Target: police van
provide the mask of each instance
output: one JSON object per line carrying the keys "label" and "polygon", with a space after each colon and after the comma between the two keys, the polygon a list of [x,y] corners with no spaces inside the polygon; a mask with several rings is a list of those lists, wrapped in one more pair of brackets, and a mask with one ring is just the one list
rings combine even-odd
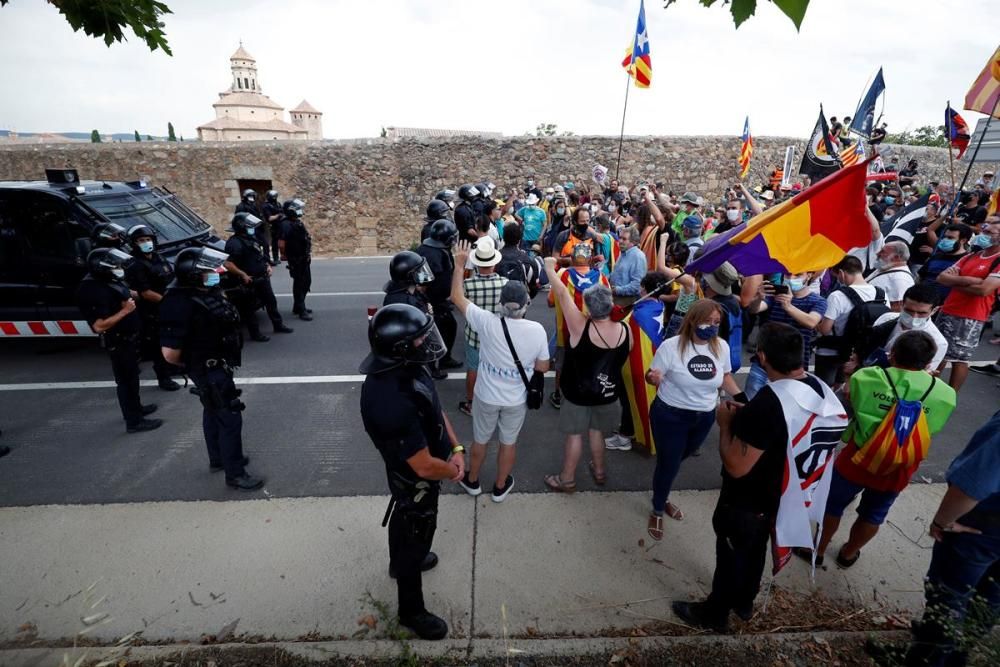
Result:
{"label": "police van", "polygon": [[156,230],[158,250],[169,259],[186,247],[206,245],[222,250],[224,245],[207,223],[166,188],[151,187],[145,182],[80,181],[75,169],[46,169],[46,181],[0,181],[0,337],[55,336],[94,336],[75,304],[77,286],[86,274],[86,257],[93,247],[92,234],[98,225],[114,223],[125,229],[141,223]]}

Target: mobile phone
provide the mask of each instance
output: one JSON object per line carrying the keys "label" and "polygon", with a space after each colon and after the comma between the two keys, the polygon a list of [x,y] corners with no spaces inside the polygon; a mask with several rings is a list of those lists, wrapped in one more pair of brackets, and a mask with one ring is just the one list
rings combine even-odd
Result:
{"label": "mobile phone", "polygon": [[775,286],[783,284],[783,274],[779,272],[771,275],[768,279],[769,283],[770,282]]}
{"label": "mobile phone", "polygon": [[774,288],[775,294],[789,294],[790,290],[789,286],[784,284],[777,284]]}

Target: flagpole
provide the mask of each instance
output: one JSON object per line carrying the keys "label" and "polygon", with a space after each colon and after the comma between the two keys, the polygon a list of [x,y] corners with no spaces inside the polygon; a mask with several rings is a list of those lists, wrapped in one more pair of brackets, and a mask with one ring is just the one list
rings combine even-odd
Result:
{"label": "flagpole", "polygon": [[954,162],[951,138],[954,126],[954,121],[952,117],[950,99],[947,103],[948,133],[947,140],[948,142],[949,158],[951,181],[953,192],[956,188],[956,184],[954,168]]}
{"label": "flagpole", "polygon": [[615,180],[618,181],[620,177],[620,169],[623,145],[623,141],[625,121],[629,91],[632,81],[632,76],[630,73],[627,77],[627,83],[623,111],[620,137],[619,150],[617,162]]}
{"label": "flagpole", "polygon": [[984,127],[983,133],[980,136],[970,160],[962,181],[958,189],[955,193],[955,198],[952,205],[952,215],[953,215],[959,199],[959,196],[966,183],[977,156],[982,143],[989,128],[990,124],[1000,105],[1000,95],[998,95],[991,111],[987,118],[987,122]]}

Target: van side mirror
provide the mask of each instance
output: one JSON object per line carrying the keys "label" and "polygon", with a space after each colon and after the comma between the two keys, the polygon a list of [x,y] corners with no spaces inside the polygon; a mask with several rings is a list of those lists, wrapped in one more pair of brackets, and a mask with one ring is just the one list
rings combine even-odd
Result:
{"label": "van side mirror", "polygon": [[93,248],[93,245],[91,239],[86,237],[77,237],[75,241],[76,260],[81,265],[85,265],[87,257]]}

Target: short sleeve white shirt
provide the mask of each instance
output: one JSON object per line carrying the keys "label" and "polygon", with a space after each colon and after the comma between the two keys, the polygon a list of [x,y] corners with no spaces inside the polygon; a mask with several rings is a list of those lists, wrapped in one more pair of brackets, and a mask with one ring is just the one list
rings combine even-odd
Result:
{"label": "short sleeve white shirt", "polygon": [[[527,391],[506,341],[500,317],[470,303],[465,314],[466,322],[479,335],[480,345],[478,375],[474,391],[474,396],[486,403],[497,406],[516,406],[526,403]],[[548,340],[543,326],[538,322],[522,319],[506,318],[509,332],[519,359],[528,377],[533,373],[536,362],[549,360]]]}
{"label": "short sleeve white shirt", "polygon": [[[945,359],[948,348],[948,342],[937,328],[933,322],[929,322],[925,328],[920,330],[928,335],[934,340],[936,347],[936,353],[927,368],[930,371],[938,368],[941,362]],[[897,321],[886,343],[885,349],[887,353],[891,350],[892,346],[899,337],[905,331]],[[872,326],[878,326],[894,320],[898,320],[900,313],[888,312],[879,317]]]}
{"label": "short sleeve white shirt", "polygon": [[911,272],[904,266],[880,271],[878,271],[870,276],[866,281],[873,286],[877,286],[885,291],[887,300],[890,303],[902,301],[904,293],[916,283]]}
{"label": "short sleeve white shirt", "polygon": [[725,374],[731,372],[730,350],[726,341],[719,338],[719,356],[715,355],[708,344],[688,345],[682,357],[679,350],[680,336],[675,336],[663,342],[657,350],[649,369],[662,372],[662,379],[657,390],[657,397],[671,407],[703,412],[714,410],[718,403],[718,392],[722,385]]}

